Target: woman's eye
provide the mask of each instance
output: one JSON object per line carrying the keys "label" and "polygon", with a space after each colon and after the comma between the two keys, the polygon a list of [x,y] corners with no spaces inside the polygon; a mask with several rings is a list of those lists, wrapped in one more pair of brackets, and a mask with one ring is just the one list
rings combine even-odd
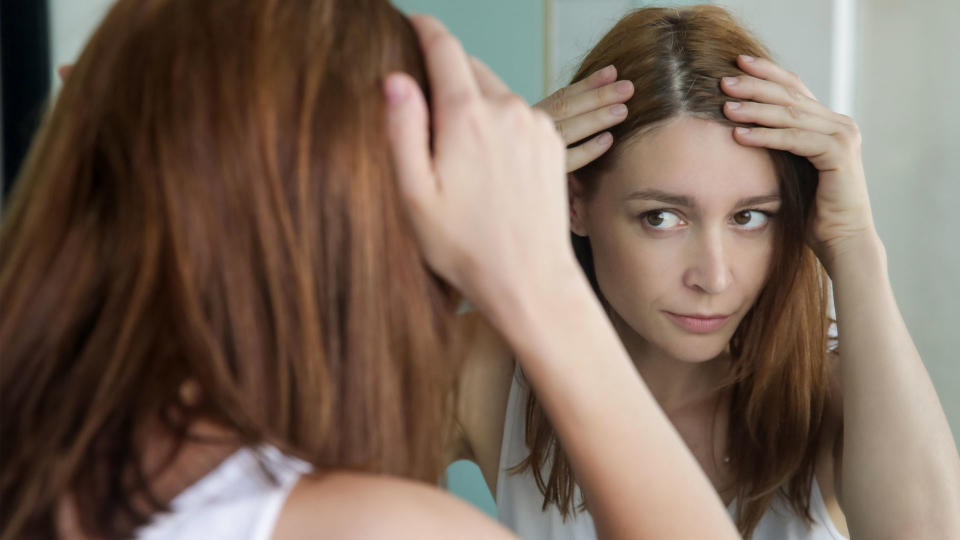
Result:
{"label": "woman's eye", "polygon": [[647,226],[656,229],[670,229],[675,227],[682,223],[681,218],[672,212],[661,210],[655,210],[646,213],[641,216],[641,218]]}
{"label": "woman's eye", "polygon": [[734,223],[742,228],[750,230],[763,228],[767,224],[769,217],[766,213],[755,210],[747,210],[736,213],[733,217]]}

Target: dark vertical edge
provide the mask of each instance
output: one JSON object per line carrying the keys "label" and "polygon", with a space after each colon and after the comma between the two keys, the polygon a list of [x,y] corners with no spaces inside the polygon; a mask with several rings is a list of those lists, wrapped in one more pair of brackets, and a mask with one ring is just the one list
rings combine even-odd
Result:
{"label": "dark vertical edge", "polygon": [[0,88],[0,99],[2,103],[2,155],[0,161],[3,167],[3,200],[6,200],[41,119],[51,85],[49,6],[47,0],[0,0]]}

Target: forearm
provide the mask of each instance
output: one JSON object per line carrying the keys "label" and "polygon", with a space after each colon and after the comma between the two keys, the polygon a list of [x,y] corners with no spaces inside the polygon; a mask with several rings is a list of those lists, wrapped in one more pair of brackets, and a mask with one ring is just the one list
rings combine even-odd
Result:
{"label": "forearm", "polygon": [[579,483],[589,501],[592,515],[601,538],[738,538],[737,534],[717,495],[640,378],[585,278],[577,271],[555,274],[550,281],[533,285],[500,306],[493,318],[517,353],[525,374],[532,384],[570,458]]}
{"label": "forearm", "polygon": [[885,253],[880,240],[872,233],[847,246],[847,251],[831,265],[838,319],[843,390],[844,445],[841,484],[842,501],[854,536],[862,538],[895,538],[903,535],[960,538],[960,462],[947,421],[931,381],[909,334],[895,301],[887,272]]}

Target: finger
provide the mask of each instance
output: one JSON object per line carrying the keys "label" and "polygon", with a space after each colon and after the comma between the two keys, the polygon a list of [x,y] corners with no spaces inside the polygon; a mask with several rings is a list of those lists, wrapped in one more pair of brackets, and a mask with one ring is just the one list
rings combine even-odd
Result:
{"label": "finger", "polygon": [[577,94],[568,89],[562,89],[553,95],[549,101],[542,102],[536,106],[546,112],[557,121],[564,120],[611,105],[627,101],[634,94],[634,84],[630,81],[619,81]]}
{"label": "finger", "polygon": [[65,82],[73,68],[73,64],[67,64],[60,66],[57,70],[58,75],[63,83]]}
{"label": "finger", "polygon": [[438,187],[433,172],[429,144],[429,116],[425,99],[418,85],[409,75],[402,73],[395,73],[388,76],[384,82],[384,91],[386,99],[386,113],[387,135],[398,184],[405,199],[416,207],[426,204],[436,195]]}
{"label": "finger", "polygon": [[609,132],[604,132],[584,143],[572,148],[568,148],[566,152],[566,169],[568,173],[575,171],[595,160],[612,147],[613,137]]}
{"label": "finger", "polygon": [[814,95],[806,86],[798,75],[785,69],[768,59],[762,58],[757,58],[747,55],[738,55],[737,62],[738,67],[739,67],[749,74],[759,78],[769,80],[780,84],[786,87],[791,87],[796,89],[811,99],[816,99]]}
{"label": "finger", "polygon": [[744,102],[728,101],[724,107],[724,114],[731,120],[741,123],[754,124],[774,128],[798,128],[830,135],[834,134],[841,130],[843,126],[829,118],[823,117],[792,106],[773,105],[748,101]]}
{"label": "finger", "polygon": [[507,86],[485,63],[478,59],[471,56],[469,59],[473,73],[482,94],[486,97],[496,97],[511,94],[510,90]]}
{"label": "finger", "polygon": [[610,65],[595,72],[584,79],[558,90],[534,106],[545,111],[549,109],[552,103],[558,100],[568,100],[573,97],[578,95],[607,85],[616,81],[617,71],[614,65]]}
{"label": "finger", "polygon": [[724,77],[721,81],[721,87],[726,94],[732,97],[777,105],[798,107],[808,112],[826,117],[834,114],[831,110],[817,101],[803,94],[800,90],[784,86],[779,83],[746,75],[732,77]]}
{"label": "finger", "polygon": [[578,94],[604,86],[615,81],[617,76],[617,70],[615,66],[609,65],[597,71],[583,79],[566,87],[572,94]]}
{"label": "finger", "polygon": [[779,129],[775,128],[754,128],[736,127],[734,131],[734,137],[737,142],[745,146],[763,147],[771,149],[788,151],[799,156],[806,157],[812,160],[825,154],[831,149],[834,139],[829,135],[796,128]]}
{"label": "finger", "polygon": [[480,92],[467,56],[460,42],[435,18],[417,14],[409,19],[417,32],[424,54],[435,109],[439,112],[452,104],[458,104],[479,97]]}
{"label": "finger", "polygon": [[565,144],[568,145],[573,144],[612,126],[621,123],[627,116],[628,111],[627,106],[621,103],[609,106],[556,123],[556,128]]}

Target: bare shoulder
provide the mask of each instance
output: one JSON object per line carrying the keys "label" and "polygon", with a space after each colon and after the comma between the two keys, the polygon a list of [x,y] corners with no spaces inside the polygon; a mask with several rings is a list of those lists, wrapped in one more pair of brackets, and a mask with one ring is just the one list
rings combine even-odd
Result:
{"label": "bare shoulder", "polygon": [[272,536],[272,540],[304,540],[318,538],[379,539],[483,538],[500,539],[515,538],[501,525],[464,502],[435,487],[401,478],[352,472],[335,472],[316,477],[301,479],[290,494],[282,509]]}

